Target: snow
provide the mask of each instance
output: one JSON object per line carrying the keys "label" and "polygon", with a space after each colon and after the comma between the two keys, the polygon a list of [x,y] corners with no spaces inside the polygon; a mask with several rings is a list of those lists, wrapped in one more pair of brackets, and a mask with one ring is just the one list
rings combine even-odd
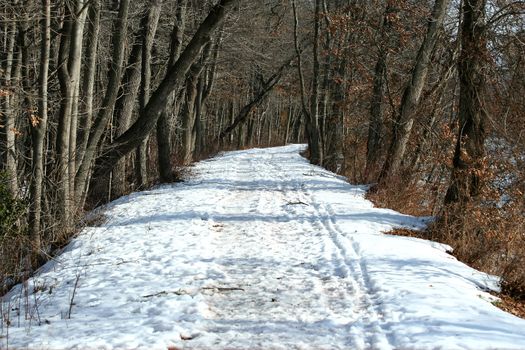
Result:
{"label": "snow", "polygon": [[445,252],[451,247],[424,240],[383,234],[394,227],[422,228],[428,219],[406,216],[391,210],[375,208],[364,197],[366,187],[347,184],[343,178],[310,164],[298,154],[305,146],[291,145],[286,147],[230,152],[197,164],[191,169],[195,176],[183,183],[162,186],[122,198],[101,209],[108,221],[99,227],[88,227],[53,261],[44,266],[25,286],[19,285],[1,300],[3,318],[0,347],[49,349],[232,349],[525,349],[525,321],[504,312],[491,304],[496,299],[484,290],[496,287],[497,279],[469,268]]}

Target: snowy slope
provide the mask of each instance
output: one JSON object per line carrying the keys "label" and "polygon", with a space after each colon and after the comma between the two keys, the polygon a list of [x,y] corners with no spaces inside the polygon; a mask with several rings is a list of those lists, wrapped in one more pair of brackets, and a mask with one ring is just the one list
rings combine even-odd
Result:
{"label": "snowy slope", "polygon": [[0,347],[46,349],[166,349],[170,346],[184,349],[525,349],[525,321],[503,312],[491,304],[492,297],[480,289],[494,280],[462,264],[445,252],[447,247],[423,240],[385,235],[381,233],[394,227],[422,227],[424,220],[377,208],[363,198],[364,188],[350,185],[336,175],[307,163],[298,153],[304,146],[293,146],[232,152],[195,165],[195,178],[184,183],[166,186],[124,197],[106,207],[107,224],[85,229],[54,262],[50,263],[24,287],[18,286],[2,300],[3,319],[10,318],[10,326],[4,321],[1,331]]}

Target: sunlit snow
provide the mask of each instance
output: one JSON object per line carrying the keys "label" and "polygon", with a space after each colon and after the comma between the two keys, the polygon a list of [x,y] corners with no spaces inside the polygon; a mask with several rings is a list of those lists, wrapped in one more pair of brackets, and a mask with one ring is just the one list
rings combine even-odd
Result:
{"label": "sunlit snow", "polygon": [[485,291],[496,280],[462,264],[446,252],[447,246],[417,239],[382,234],[394,227],[423,228],[425,220],[374,207],[364,198],[365,188],[348,184],[340,177],[310,164],[298,154],[305,146],[292,146],[232,152],[195,164],[191,180],[123,197],[102,209],[108,221],[99,227],[88,227],[53,261],[49,263],[25,286],[16,286],[2,301],[2,322],[0,348],[65,349],[169,349],[383,349],[525,349],[525,321],[504,312],[492,305],[493,297]]}

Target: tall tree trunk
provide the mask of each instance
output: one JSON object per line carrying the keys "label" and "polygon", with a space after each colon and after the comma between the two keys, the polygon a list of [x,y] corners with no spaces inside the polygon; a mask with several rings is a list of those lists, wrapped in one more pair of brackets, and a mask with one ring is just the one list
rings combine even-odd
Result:
{"label": "tall tree trunk", "polygon": [[205,89],[205,80],[208,78],[204,77],[208,74],[205,70],[199,78],[197,86],[197,93],[195,103],[195,121],[193,131],[193,145],[192,152],[194,156],[198,156],[202,149],[202,144],[204,128],[203,121],[203,111],[205,96],[204,97]]}
{"label": "tall tree trunk", "polygon": [[87,192],[90,175],[90,170],[96,155],[97,148],[108,122],[112,115],[117,97],[121,77],[128,25],[128,16],[130,0],[120,0],[118,15],[114,29],[114,34],[112,40],[112,57],[107,89],[100,109],[92,129],[83,158],[76,175],[76,180],[74,192],[79,204],[82,206]]}
{"label": "tall tree trunk", "polygon": [[196,138],[195,140],[196,125],[199,121],[197,119],[197,110],[198,84],[208,59],[210,55],[212,46],[210,41],[205,47],[201,59],[193,64],[187,79],[186,88],[186,95],[185,102],[182,114],[183,142],[183,164],[190,164],[193,160]]}
{"label": "tall tree trunk", "polygon": [[[139,113],[142,113],[149,99],[151,87],[151,50],[153,45],[153,41],[157,30],[157,27],[160,16],[162,1],[158,0],[152,0],[149,5],[150,5],[149,10],[142,20],[142,26],[143,30],[142,43],[141,85],[139,100]],[[137,149],[137,186],[140,188],[147,186],[148,182],[147,156],[148,138],[146,138]]]}
{"label": "tall tree trunk", "polygon": [[195,121],[195,115],[194,110],[197,93],[197,87],[200,71],[198,67],[193,67],[190,72],[186,85],[186,89],[184,106],[182,112],[182,136],[183,158],[183,164],[190,164],[193,159],[193,146],[194,142],[193,137],[193,133]]}
{"label": "tall tree trunk", "polygon": [[94,98],[95,78],[97,67],[98,44],[100,31],[100,0],[91,0],[89,11],[88,19],[86,63],[84,75],[82,91],[83,93],[81,113],[79,123],[78,148],[76,156],[76,162],[77,167],[76,172],[78,169],[78,165],[83,157],[83,153],[87,146],[89,136],[89,132],[92,123],[94,111]]}
{"label": "tall tree trunk", "polygon": [[315,0],[314,24],[313,53],[312,90],[310,102],[310,125],[309,129],[311,141],[310,155],[310,159],[313,164],[323,165],[323,148],[319,123],[320,116],[319,115],[319,77],[320,73],[319,52],[320,33],[321,11],[321,7],[322,5],[321,0]]}
{"label": "tall tree trunk", "polygon": [[428,26],[426,34],[418,52],[415,65],[413,69],[410,82],[404,91],[399,111],[394,124],[393,133],[386,160],[382,169],[380,176],[380,182],[382,182],[392,175],[398,173],[405,154],[406,146],[410,137],[412,128],[414,121],[414,112],[417,107],[424,87],[433,50],[438,37],[439,31],[443,23],[447,7],[450,0],[436,0],[434,6],[431,17],[428,20]]}
{"label": "tall tree trunk", "polygon": [[[334,74],[332,66],[333,62],[333,55],[331,54],[333,41],[332,36],[330,15],[326,0],[322,0],[323,12],[323,18],[325,23],[324,40],[325,61],[323,65],[324,69],[320,103],[320,108],[322,119],[321,130],[323,149],[323,165],[328,169],[332,171],[338,171],[338,167],[339,160],[342,156],[342,139],[340,131],[342,124],[342,111],[341,104],[343,97],[338,95],[335,89],[344,90],[343,83],[336,83],[333,76]],[[345,73],[345,58],[339,66],[338,73],[342,70],[340,77]]]}
{"label": "tall tree trunk", "polygon": [[[343,54],[338,61],[333,75],[330,80],[330,89],[332,92],[332,101],[331,112],[327,119],[327,146],[328,154],[325,158],[325,166],[330,170],[336,172],[340,171],[342,167],[343,153],[343,130],[345,110],[344,106],[344,102],[346,98],[347,80],[347,54]],[[343,43],[350,41],[350,35],[346,33]],[[343,48],[339,43],[339,51]]]}
{"label": "tall tree trunk", "polygon": [[199,56],[204,46],[210,41],[212,33],[220,26],[226,14],[235,4],[236,0],[221,0],[211,11],[192,38],[173,67],[168,70],[164,78],[157,89],[153,92],[147,106],[136,122],[122,135],[118,138],[110,145],[104,155],[100,159],[101,165],[97,171],[97,175],[101,175],[109,172],[114,167],[115,162],[132,150],[144,139],[155,126],[162,111],[166,108],[169,97],[171,93],[181,86],[188,71],[193,63]]}
{"label": "tall tree trunk", "polygon": [[68,70],[71,81],[72,89],[70,138],[69,143],[69,161],[68,168],[69,188],[71,192],[69,195],[71,203],[70,207],[75,209],[75,195],[74,197],[75,176],[77,168],[76,163],[77,142],[78,122],[79,107],[80,101],[79,97],[80,91],[81,67],[82,60],[83,36],[86,19],[88,12],[86,5],[86,0],[78,0],[75,12],[76,17],[73,26],[72,36],[70,44],[70,49],[68,61]]}
{"label": "tall tree trunk", "polygon": [[47,128],[48,110],[48,84],[50,53],[51,39],[51,11],[50,0],[42,0],[42,7],[41,34],[41,50],[39,80],[39,95],[38,116],[31,120],[32,143],[32,175],[30,189],[30,199],[29,222],[30,236],[33,247],[33,252],[39,253],[41,245],[41,230],[42,194],[42,188],[44,169],[44,142]]}
{"label": "tall tree trunk", "polygon": [[379,56],[374,69],[374,75],[373,86],[370,109],[370,116],[368,132],[367,147],[367,155],[366,160],[367,172],[372,169],[377,162],[379,155],[382,133],[383,122],[382,107],[386,73],[386,61],[387,55],[385,49],[380,49]]}
{"label": "tall tree trunk", "polygon": [[460,202],[467,202],[479,195],[483,185],[483,173],[485,168],[484,159],[485,128],[486,112],[483,105],[486,80],[485,72],[487,49],[485,14],[486,0],[465,0],[462,5],[463,18],[461,34],[461,51],[458,66],[460,86],[459,105],[459,131],[453,161],[453,166],[450,185],[445,198],[445,203]]}
{"label": "tall tree trunk", "polygon": [[[164,108],[159,117],[156,128],[157,138],[157,149],[159,174],[161,182],[170,182],[174,180],[173,176],[171,160],[172,155],[171,140],[172,133],[171,128],[172,122],[168,109]],[[177,3],[176,17],[171,36],[171,40],[170,55],[168,64],[168,68],[172,68],[179,57],[182,48],[184,31],[186,20],[186,1],[182,0]],[[167,106],[170,107],[177,101],[177,91],[173,91],[170,95],[167,102]],[[174,110],[178,110],[178,106],[174,106]],[[177,116],[177,113],[172,114]]]}
{"label": "tall tree trunk", "polygon": [[[428,151],[429,144],[433,141],[433,134],[436,124],[437,117],[444,112],[441,106],[446,95],[446,92],[450,91],[453,97],[456,95],[457,84],[454,84],[452,91],[448,90],[450,80],[452,80],[457,70],[457,61],[459,50],[459,45],[456,46],[450,57],[446,68],[439,75],[439,80],[429,93],[428,96],[435,96],[429,119],[426,122],[423,133],[419,139],[415,150],[412,154],[409,168],[414,173],[418,173],[420,170],[420,165],[423,165],[422,159],[422,155]],[[452,103],[450,108],[454,109],[454,103]],[[458,45],[461,40],[457,40]],[[455,114],[452,110],[450,114]]]}
{"label": "tall tree trunk", "polygon": [[200,154],[204,149],[206,140],[205,136],[206,128],[206,124],[203,120],[203,116],[205,112],[206,101],[212,92],[215,80],[218,59],[221,46],[223,32],[221,27],[218,33],[213,47],[210,47],[213,53],[210,64],[205,67],[203,74],[201,74],[198,85],[198,93],[196,98],[195,117],[196,121],[194,131],[194,154]]}
{"label": "tall tree trunk", "polygon": [[374,75],[371,102],[370,103],[370,115],[368,131],[366,165],[365,176],[370,180],[371,173],[376,168],[380,152],[383,124],[383,115],[382,108],[387,70],[386,61],[388,56],[389,38],[390,34],[392,17],[394,14],[394,9],[391,1],[387,1],[380,32],[378,52],[378,56],[374,70]]}
{"label": "tall tree trunk", "polygon": [[[312,94],[311,98],[309,108],[307,104],[306,90],[302,65],[301,50],[299,46],[298,33],[298,28],[299,24],[295,0],[291,0],[294,20],[294,44],[297,57],[297,65],[301,96],[301,102],[303,113],[305,120],[305,127],[307,134],[310,153],[310,161],[314,164],[322,164],[322,148],[318,125],[318,84],[317,75],[313,73],[314,79],[312,86]],[[319,25],[320,5],[320,1],[316,0],[315,4],[314,53],[314,72],[318,70],[319,66],[318,59]]]}
{"label": "tall tree trunk", "polygon": [[75,165],[74,156],[76,145],[76,124],[80,76],[82,41],[86,10],[84,6],[84,0],[76,0],[75,5],[71,10],[67,5],[59,53],[59,65],[58,74],[62,98],[57,135],[57,144],[58,176],[57,180],[59,197],[58,214],[65,228],[69,228],[72,224],[72,215],[75,211],[74,188]]}
{"label": "tall tree trunk", "polygon": [[[20,69],[20,76],[16,79],[21,82],[22,92],[21,104],[20,105],[21,116],[27,120],[34,119],[34,114],[36,110],[33,100],[35,92],[33,87],[35,83],[32,78],[33,72],[31,65],[32,46],[31,44],[32,28],[30,20],[30,10],[33,6],[33,0],[24,0],[23,18],[20,22],[19,37],[19,45],[21,56],[21,61],[19,65]],[[22,137],[22,133],[17,131],[22,129],[21,117],[15,121],[15,128],[19,137],[17,137],[18,141],[17,146],[17,152],[19,159],[18,171],[22,170],[26,173],[31,171],[31,165],[23,161],[23,157],[29,158],[32,153],[28,144],[30,138]],[[21,162],[24,167],[19,167]]]}
{"label": "tall tree trunk", "polygon": [[[2,68],[4,72],[2,84],[5,88],[7,93],[0,95],[1,100],[0,105],[1,111],[0,116],[5,124],[5,141],[6,143],[5,166],[9,179],[9,189],[13,195],[17,195],[18,191],[17,166],[16,153],[15,130],[15,117],[13,107],[13,102],[15,98],[14,93],[13,71],[15,60],[15,45],[17,34],[17,22],[13,13],[13,19],[8,26],[7,41],[7,46],[5,64]],[[18,0],[11,1],[14,9],[18,8]]]}
{"label": "tall tree trunk", "polygon": [[[141,40],[137,39],[133,46],[127,62],[127,67],[122,79],[120,96],[117,101],[115,109],[116,137],[121,136],[128,128],[131,123],[134,108],[139,91],[141,78],[142,44]],[[126,175],[127,161],[126,156],[117,162],[112,172],[111,191],[111,198],[115,199],[125,194],[127,187]]]}

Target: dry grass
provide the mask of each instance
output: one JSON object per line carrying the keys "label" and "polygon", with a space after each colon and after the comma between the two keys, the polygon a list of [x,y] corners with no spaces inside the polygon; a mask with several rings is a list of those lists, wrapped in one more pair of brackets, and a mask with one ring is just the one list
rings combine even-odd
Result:
{"label": "dry grass", "polygon": [[518,301],[513,298],[501,293],[499,294],[493,294],[498,297],[499,297],[499,301],[494,303],[494,305],[505,311],[514,315],[521,318],[525,319],[525,303],[522,301]]}
{"label": "dry grass", "polygon": [[27,252],[27,248],[29,244],[23,236],[18,235],[16,236],[5,236],[0,242],[0,296],[8,292],[12,286],[22,281],[29,276],[31,269],[31,262],[26,260]]}
{"label": "dry grass", "polygon": [[439,210],[438,218],[426,231],[394,230],[390,234],[414,237],[433,240],[450,245],[454,248],[453,255],[459,260],[479,270],[502,277],[501,291],[498,295],[501,299],[497,306],[520,317],[525,317],[525,221],[523,200],[518,197],[504,205],[495,205],[494,192],[470,203],[457,204],[440,207],[438,202],[441,197],[429,189],[403,185],[399,181],[394,181],[386,188],[377,188],[368,194],[368,198],[378,206],[391,208],[410,215],[429,215]]}
{"label": "dry grass", "polygon": [[[517,272],[520,270],[514,268],[517,262],[508,262],[505,266],[511,271],[502,273],[504,277],[502,285],[502,292],[498,293],[493,292],[492,294],[500,299],[500,300],[494,303],[495,306],[518,317],[525,318],[525,301],[523,298],[523,288],[518,291],[508,290],[516,285],[523,286],[522,283],[515,283],[523,280],[523,272]],[[429,231],[417,231],[405,229],[396,229],[389,232],[387,234],[401,236],[436,240],[431,237]],[[449,253],[462,261],[464,256],[465,252],[454,251]],[[479,250],[473,254],[475,255],[479,255]],[[522,265],[525,261],[521,261]],[[512,282],[505,282],[508,280]],[[520,294],[522,298],[519,297]]]}
{"label": "dry grass", "polygon": [[411,183],[407,184],[401,176],[389,179],[388,186],[373,186],[365,197],[379,207],[389,208],[409,215],[420,216],[432,216],[436,210],[440,198],[437,193],[437,189],[429,186],[421,186]]}

